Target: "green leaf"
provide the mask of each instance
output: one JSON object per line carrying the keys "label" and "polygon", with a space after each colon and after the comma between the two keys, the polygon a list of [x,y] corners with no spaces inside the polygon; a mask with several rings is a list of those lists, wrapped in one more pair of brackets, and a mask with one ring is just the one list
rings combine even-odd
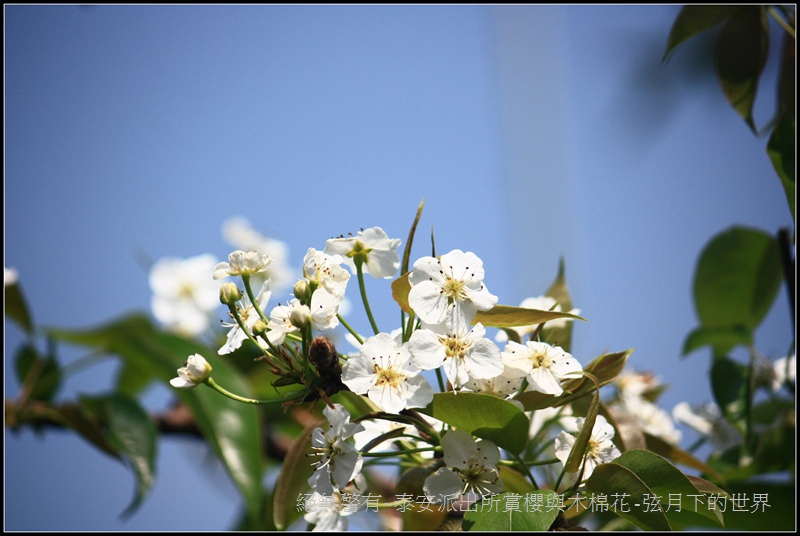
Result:
{"label": "green leaf", "polygon": [[422,200],[418,207],[415,218],[409,231],[409,233],[404,250],[401,267],[401,273],[404,274],[408,271],[410,257],[413,241],[418,223],[421,217],[424,205],[424,200]]}
{"label": "green leaf", "polygon": [[[525,411],[529,411],[549,407],[555,407],[564,405],[586,395],[595,389],[594,384],[583,377],[564,382],[562,386],[565,392],[559,397],[534,391],[527,391],[516,396],[515,400],[523,404]],[[613,381],[623,369],[633,350],[629,350],[601,355],[584,368],[585,372],[592,374],[598,381],[601,387]]]}
{"label": "green leaf", "polygon": [[[652,491],[655,495],[661,498],[661,503],[671,524],[684,522],[686,518],[685,513],[692,513],[704,516],[724,527],[723,519],[718,510],[713,510],[709,508],[704,495],[692,482],[687,476],[665,459],[654,453],[644,450],[634,450],[624,453],[612,462],[626,467],[635,473]],[[690,516],[689,521],[694,518]]]}
{"label": "green leaf", "polygon": [[15,366],[17,377],[23,389],[27,394],[26,398],[30,400],[51,401],[61,385],[61,370],[54,356],[45,357],[41,356],[34,346],[29,344],[24,344],[19,348],[15,362]]}
{"label": "green leaf", "polygon": [[273,505],[273,519],[276,526],[279,530],[284,530],[302,514],[297,507],[298,497],[310,490],[308,480],[315,471],[313,464],[315,460],[312,456],[314,452],[311,443],[311,438],[314,428],[326,426],[326,422],[324,419],[315,423],[308,425],[292,444],[282,464],[275,487]]}
{"label": "green leaf", "polygon": [[136,478],[136,492],[131,503],[123,513],[122,517],[128,517],[138,508],[154,482],[157,433],[153,422],[134,398],[117,393],[98,397],[81,397],[80,405],[101,419],[109,444],[114,447],[131,466]]}
{"label": "green leaf", "polygon": [[662,61],[666,61],[679,44],[692,37],[717,25],[738,10],[741,6],[699,5],[685,5],[679,13],[671,29],[666,48]]}
{"label": "green leaf", "polygon": [[[502,531],[543,532],[548,530],[558,515],[560,510],[555,505],[559,504],[558,494],[551,490],[537,490],[530,493],[528,497],[506,492],[484,499],[464,514],[462,528],[466,531],[498,532]],[[530,511],[525,502],[529,504],[542,506],[537,510]]]}
{"label": "green leaf", "polygon": [[34,335],[33,323],[30,311],[19,283],[15,283],[10,285],[6,285],[4,289],[4,308],[5,316],[13,320],[29,335]]}
{"label": "green leaf", "polygon": [[491,440],[499,447],[517,454],[523,451],[527,443],[530,424],[526,415],[515,405],[505,400],[487,394],[466,392],[447,392],[443,393],[435,393],[432,403],[419,411],[460,429],[464,430],[481,438]]}
{"label": "green leaf", "polygon": [[780,120],[770,136],[767,148],[768,155],[784,189],[793,219],[796,221],[795,202],[796,190],[795,186],[796,166],[795,156],[796,146],[796,122],[794,116],[786,114]]}
{"label": "green leaf", "polygon": [[725,477],[718,471],[710,465],[700,460],[693,455],[658,437],[644,432],[647,448],[653,452],[680,464],[700,471],[722,484],[726,482]]}
{"label": "green leaf", "polygon": [[769,310],[779,290],[782,278],[780,253],[777,240],[762,231],[744,227],[735,226],[714,236],[701,253],[695,271],[693,286],[695,306],[703,330],[694,335],[689,347],[695,349],[701,336],[713,344],[715,353],[721,355],[729,351],[731,342],[736,337],[744,339],[743,330],[752,338],[752,334]]}
{"label": "green leaf", "polygon": [[[216,382],[230,391],[247,395],[245,384],[236,371],[214,352],[194,341],[154,329],[148,317],[134,314],[95,329],[85,330],[65,330],[49,329],[48,333],[54,338],[94,348],[121,357],[123,361],[139,368],[149,368],[159,380],[166,382],[175,377],[178,369],[188,356],[197,353],[205,356],[214,369],[212,375]],[[231,400],[204,386],[186,390],[175,390],[176,395],[192,414],[198,427],[214,452],[224,465],[243,497],[249,515],[254,519],[258,518],[263,501],[261,485],[262,459],[260,424],[254,407]]]}
{"label": "green leaf", "polygon": [[714,358],[710,374],[711,385],[715,400],[729,422],[738,428],[740,432],[744,432],[744,421],[746,417],[749,405],[749,393],[747,368],[740,364],[726,357]]}
{"label": "green leaf", "polygon": [[745,327],[740,325],[732,326],[710,327],[702,326],[696,328],[689,334],[684,342],[682,353],[683,357],[700,348],[708,345],[712,346],[717,354],[725,354],[731,349],[739,345],[747,346],[753,343],[752,332]]}
{"label": "green leaf", "polygon": [[769,40],[765,10],[764,6],[747,6],[733,13],[723,27],[717,39],[715,50],[715,64],[716,72],[726,98],[753,131],[757,131],[752,114],[760,76],[766,62]]}
{"label": "green leaf", "polygon": [[652,509],[647,505],[652,505],[653,491],[631,470],[621,465],[613,462],[597,466],[590,477],[586,482],[586,492],[595,495],[603,494],[609,497],[609,503],[612,497],[625,498],[612,511],[619,516],[642,529],[649,530],[670,531],[671,526],[664,512]]}

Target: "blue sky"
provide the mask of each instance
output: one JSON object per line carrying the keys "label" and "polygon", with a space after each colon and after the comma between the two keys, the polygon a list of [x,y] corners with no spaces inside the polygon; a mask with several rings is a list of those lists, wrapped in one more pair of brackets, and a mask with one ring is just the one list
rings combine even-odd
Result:
{"label": "blue sky", "polygon": [[[325,239],[376,225],[404,241],[419,201],[426,203],[415,252],[422,257],[433,226],[438,251],[471,250],[484,260],[488,290],[511,306],[547,290],[563,255],[574,301],[588,321],[575,327],[573,353],[585,364],[604,352],[635,348],[630,362],[635,368],[654,371],[672,386],[662,399],[664,407],[710,399],[705,351],[680,359],[682,339],[696,325],[690,291],[695,260],[710,237],[735,223],[774,232],[793,223],[779,184],[764,153],[765,140],[754,137],[726,103],[696,45],[688,42],[665,68],[659,61],[678,6],[5,6],[5,265],[16,267],[38,325],[90,327],[133,310],[149,310],[150,292],[142,259],[212,253],[222,260],[230,252],[219,228],[228,216],[243,215],[264,233],[287,243],[296,267],[308,247],[323,248]],[[39,437],[28,431],[5,434],[5,528],[9,530],[224,530],[235,523],[238,501],[225,473],[192,441],[161,441],[156,486],[140,511],[125,523],[116,518],[129,502],[134,485],[128,470],[67,433],[49,432]],[[756,342],[771,359],[784,356],[793,332],[783,290]],[[72,375],[60,396],[103,392],[116,369],[112,362]],[[14,325],[6,322],[5,397],[18,393],[12,357],[22,337]],[[395,321],[387,284],[370,282],[373,306],[384,323]],[[760,126],[770,118],[773,87],[762,88],[755,115]],[[172,394],[161,386],[147,394],[147,404],[164,406]],[[66,364],[82,356],[81,351],[65,346],[59,354]],[[764,78],[769,81],[777,63],[772,57]]]}

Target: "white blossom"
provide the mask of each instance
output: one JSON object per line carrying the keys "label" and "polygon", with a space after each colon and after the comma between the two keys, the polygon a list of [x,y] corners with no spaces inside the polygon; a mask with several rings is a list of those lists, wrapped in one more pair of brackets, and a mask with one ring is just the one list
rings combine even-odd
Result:
{"label": "white blossom", "polygon": [[523,345],[510,340],[502,354],[503,362],[511,369],[518,370],[520,375],[527,378],[532,389],[547,394],[559,396],[563,393],[561,381],[565,379],[580,377],[578,373],[582,370],[581,364],[575,358],[560,347],[537,341],[528,341]]}
{"label": "white blossom", "polygon": [[311,532],[342,532],[348,530],[348,523],[346,517],[361,510],[365,509],[366,501],[364,497],[356,494],[335,491],[327,496],[315,491],[306,498],[304,505],[304,520],[315,525]]}
{"label": "white blossom", "polygon": [[327,406],[322,410],[331,425],[325,433],[319,426],[312,431],[311,443],[316,455],[322,458],[315,463],[316,467],[314,474],[307,480],[313,490],[323,495],[330,495],[341,490],[360,472],[363,462],[362,458],[358,451],[346,441],[358,432],[363,431],[363,425],[356,423],[349,423],[350,416],[346,409],[339,404],[334,404],[333,408]]}
{"label": "white blossom", "polygon": [[617,389],[618,398],[639,397],[653,391],[662,385],[660,378],[649,372],[641,372],[628,369],[625,369],[615,378],[614,383]]}
{"label": "white blossom", "polygon": [[189,337],[195,337],[207,331],[210,327],[214,313],[220,305],[219,296],[220,283],[213,280],[212,276],[217,260],[213,255],[207,254],[184,259],[173,257],[167,257],[160,259],[153,264],[149,273],[149,284],[153,294],[151,298],[151,309],[156,320],[168,330]]}
{"label": "white blossom", "polygon": [[338,298],[343,298],[350,275],[345,269],[341,267],[343,260],[340,255],[329,255],[313,248],[309,248],[304,258],[303,265],[303,274],[310,282],[327,291]]}
{"label": "white blossom", "polygon": [[644,398],[640,397],[626,397],[611,406],[624,412],[631,417],[635,425],[639,427],[642,431],[658,437],[676,446],[680,442],[682,435],[681,431],[676,428],[670,414],[655,404]]}
{"label": "white blossom", "polygon": [[177,370],[178,376],[170,380],[170,384],[177,389],[187,389],[192,388],[206,381],[210,375],[212,368],[210,364],[206,361],[204,357],[199,354],[195,354],[188,357],[183,367]]}
{"label": "white blossom", "polygon": [[687,425],[711,441],[715,448],[716,452],[721,452],[742,442],[742,436],[723,416],[719,406],[711,402],[700,405],[691,405],[687,402],[681,402],[672,409],[672,416],[676,421]]}
{"label": "white blossom", "polygon": [[789,356],[785,356],[776,360],[774,363],[772,368],[774,376],[772,383],[772,388],[773,392],[777,392],[782,388],[785,383],[795,383],[796,373],[796,359],[794,353]]}
{"label": "white blossom", "polygon": [[414,364],[406,344],[399,344],[390,334],[380,333],[365,340],[358,353],[349,357],[343,367],[342,382],[352,391],[359,394],[366,394],[381,410],[391,413],[398,413],[405,408],[424,407],[433,399],[433,391],[426,379],[420,375],[420,369]]}
{"label": "white blossom", "polygon": [[[229,354],[239,348],[247,337],[245,332],[234,319],[231,323],[222,323],[223,327],[229,328],[226,343],[222,346],[218,352],[221,355]],[[242,322],[252,334],[253,325],[260,319],[260,316],[247,295],[243,295],[242,299],[237,303],[236,307]],[[263,312],[271,295],[269,284],[270,282],[266,281],[256,297],[256,299],[261,310]]]}
{"label": "white blossom", "polygon": [[470,433],[458,429],[447,431],[440,441],[446,466],[439,469],[425,480],[423,488],[430,502],[443,502],[448,498],[458,499],[462,495],[472,492],[481,497],[500,493],[503,489],[503,484],[496,466],[500,458],[499,450],[495,444],[488,440],[475,441]]}
{"label": "white blossom", "polygon": [[296,272],[290,266],[288,260],[288,247],[284,242],[265,236],[253,228],[249,221],[245,217],[235,216],[224,221],[222,225],[222,234],[226,241],[234,248],[245,251],[257,250],[269,256],[272,261],[265,270],[252,275],[252,285],[260,287],[268,278],[273,292],[279,295],[290,286],[296,278]]}
{"label": "white blossom", "polygon": [[460,250],[454,250],[438,258],[423,257],[416,261],[409,276],[411,288],[408,297],[409,305],[423,322],[430,324],[441,324],[450,317],[469,325],[477,312],[490,309],[496,305],[498,298],[490,293],[483,283],[484,274],[483,263],[473,252],[464,253]]}
{"label": "white blossom", "polygon": [[383,229],[379,227],[375,227],[359,231],[356,237],[333,238],[326,241],[325,253],[331,255],[340,255],[345,263],[350,269],[352,273],[356,274],[356,266],[353,258],[357,255],[364,255],[366,259],[365,265],[368,272],[375,278],[391,278],[396,274],[400,263],[399,256],[396,250],[401,243],[401,239],[390,239]]}
{"label": "white blossom", "polygon": [[257,250],[252,250],[248,252],[238,250],[231,253],[228,258],[228,262],[221,262],[216,265],[213,275],[214,279],[220,279],[230,276],[249,276],[257,273],[266,271],[271,263],[271,259],[268,255]]}
{"label": "white blossom", "polygon": [[[620,450],[611,442],[615,434],[614,429],[602,415],[597,415],[587,447],[586,454],[582,463],[583,469],[582,479],[584,480],[590,477],[597,465],[610,462],[621,455]],[[555,439],[555,455],[565,466],[577,437],[563,430]],[[581,430],[585,424],[585,418],[580,417],[575,420],[577,430]]]}

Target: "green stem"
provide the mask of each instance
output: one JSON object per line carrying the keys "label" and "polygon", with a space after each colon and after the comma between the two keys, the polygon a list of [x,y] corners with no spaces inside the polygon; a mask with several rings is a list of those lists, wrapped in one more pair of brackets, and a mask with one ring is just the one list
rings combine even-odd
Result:
{"label": "green stem", "polygon": [[254,308],[258,314],[261,319],[267,324],[269,324],[269,321],[261,309],[259,304],[252,290],[250,283],[250,275],[241,275],[244,284],[245,290]]}
{"label": "green stem", "polygon": [[523,460],[517,454],[509,452],[516,460],[519,465],[523,469],[533,486],[535,490],[540,489],[535,479],[527,466]]}
{"label": "green stem", "polygon": [[233,305],[228,305],[229,311],[236,321],[238,326],[241,328],[249,340],[253,342],[256,346],[264,352],[267,353],[266,349],[264,348],[250,332],[244,323],[235,304],[231,304]]}
{"label": "green stem", "polygon": [[360,291],[365,310],[373,330],[376,335],[380,332],[372,313],[369,304],[366,292],[363,271],[363,261],[359,263],[359,259],[355,259],[355,262]]}
{"label": "green stem", "polygon": [[339,321],[356,340],[361,344],[363,344],[364,340],[344,319],[341,314],[337,313],[337,317]]}
{"label": "green stem", "polygon": [[372,452],[367,452],[361,453],[361,456],[366,458],[369,457],[381,458],[386,457],[398,457],[403,455],[416,453],[423,452],[428,452],[432,451],[441,450],[441,447],[421,447],[419,448],[411,449],[400,451]]}
{"label": "green stem", "polygon": [[258,405],[282,404],[288,401],[299,399],[307,393],[301,392],[299,395],[287,398],[278,399],[260,400],[252,399],[243,397],[230,392],[220,386],[210,377],[204,382],[204,383],[221,394],[227,397],[240,402],[249,404]]}

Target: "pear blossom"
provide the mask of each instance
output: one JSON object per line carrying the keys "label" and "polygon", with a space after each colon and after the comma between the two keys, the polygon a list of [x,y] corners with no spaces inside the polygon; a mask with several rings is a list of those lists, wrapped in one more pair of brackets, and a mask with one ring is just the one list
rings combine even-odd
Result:
{"label": "pear blossom", "polygon": [[545,407],[531,412],[529,434],[529,438],[535,438],[541,433],[543,429],[553,426],[557,426],[569,432],[573,432],[577,433],[579,429],[575,427],[575,418],[571,406],[567,405],[560,407]]}
{"label": "pear blossom", "polygon": [[206,381],[210,375],[212,367],[201,354],[195,354],[188,357],[183,367],[177,369],[178,377],[171,379],[169,384],[178,389],[187,389],[192,388]]}
{"label": "pear blossom", "polygon": [[167,257],[160,259],[153,264],[149,273],[149,284],[153,294],[151,298],[151,309],[156,320],[168,330],[189,337],[195,337],[205,332],[210,328],[215,311],[220,307],[219,296],[220,284],[211,278],[217,261],[213,255],[206,254],[188,258]]}
{"label": "pear blossom", "polygon": [[358,451],[345,440],[364,430],[363,425],[356,423],[350,423],[350,416],[346,409],[339,404],[334,404],[333,407],[327,406],[323,409],[323,413],[331,425],[325,433],[319,426],[312,431],[311,445],[315,452],[321,459],[315,463],[316,467],[314,474],[309,478],[308,483],[314,490],[323,495],[330,495],[341,490],[360,472],[363,462],[362,458]]}
{"label": "pear blossom", "polygon": [[[611,462],[622,454],[612,441],[615,434],[614,429],[602,415],[597,415],[587,447],[586,454],[582,463],[583,472],[582,479],[587,480],[598,465]],[[565,466],[576,440],[576,436],[563,430],[555,439],[555,455]],[[581,430],[585,424],[585,418],[580,417],[575,420],[577,430]]]}
{"label": "pear blossom", "polygon": [[439,469],[425,480],[423,490],[431,502],[443,502],[448,498],[458,499],[463,495],[471,492],[483,497],[503,492],[503,484],[496,466],[500,458],[499,450],[493,442],[488,440],[475,441],[468,432],[458,429],[454,429],[447,432],[441,439],[441,445],[446,466]]}
{"label": "pear blossom", "polygon": [[14,267],[9,268],[4,266],[4,287],[5,287],[17,284],[18,280],[18,272]]}
{"label": "pear blossom", "polygon": [[[554,297],[542,295],[537,297],[530,297],[525,299],[521,302],[519,307],[529,309],[533,309],[543,311],[564,312],[561,306]],[[521,326],[508,328],[518,333],[520,340],[524,340],[532,335],[538,330],[541,324],[533,324],[535,325]],[[545,322],[542,328],[555,329],[560,329],[566,327],[568,322],[574,321],[572,318],[560,318]],[[506,342],[508,339],[508,334],[503,330],[499,330],[494,339],[498,342]],[[580,315],[580,309],[575,308],[565,312],[575,315]]]}
{"label": "pear blossom", "polygon": [[710,440],[717,452],[721,452],[742,442],[742,436],[724,417],[719,407],[713,403],[707,403],[697,406],[691,405],[687,402],[682,402],[673,407],[672,414],[675,421],[689,426]]}
{"label": "pear blossom", "polygon": [[284,341],[287,334],[299,331],[299,329],[292,321],[292,313],[295,308],[301,306],[300,302],[296,299],[292,299],[288,305],[277,305],[271,311],[269,316],[270,321],[268,325],[267,337],[270,343],[274,346],[281,345]]}
{"label": "pear blossom", "polygon": [[661,438],[671,444],[676,445],[680,442],[682,435],[681,431],[677,429],[669,413],[647,399],[640,397],[626,397],[611,406],[625,412],[642,431]]}
{"label": "pear blossom", "polygon": [[[522,385],[523,379],[515,370],[511,369],[504,365],[502,373],[496,376],[484,379],[471,377],[464,385],[464,389],[473,392],[487,394],[500,398],[506,399],[511,395],[517,393]],[[520,403],[517,401],[509,400],[512,402]]]}
{"label": "pear blossom", "polygon": [[582,369],[581,365],[573,356],[557,346],[552,346],[544,342],[528,341],[523,345],[510,340],[502,353],[503,362],[511,369],[517,370],[520,375],[527,378],[533,390],[559,397],[563,392],[561,381],[565,379],[579,377],[579,373]]}
{"label": "pear blossom", "polygon": [[323,288],[338,298],[342,298],[344,294],[350,275],[345,269],[341,267],[343,260],[340,255],[329,255],[313,248],[309,248],[304,258],[303,265],[303,271],[304,277],[317,286]]}
{"label": "pear blossom", "polygon": [[361,495],[336,491],[329,495],[323,495],[316,491],[306,497],[303,507],[305,511],[304,520],[309,523],[315,525],[311,532],[335,532],[346,531],[348,527],[347,516],[366,508],[367,500]]}
{"label": "pear blossom", "polygon": [[220,279],[229,276],[247,276],[261,272],[266,271],[271,262],[271,258],[268,255],[257,250],[252,250],[248,252],[238,250],[230,253],[228,262],[222,262],[216,265],[213,275],[214,279]]}
{"label": "pear blossom", "polygon": [[[239,348],[247,337],[247,335],[235,320],[229,323],[222,323],[223,327],[230,328],[227,337],[226,343],[222,346],[218,352],[221,355],[229,354]],[[260,319],[258,312],[251,302],[247,295],[243,295],[242,299],[237,303],[236,307],[242,322],[251,333],[254,324]],[[262,286],[256,298],[259,307],[263,312],[271,295],[270,286],[270,282],[266,281]]]}
{"label": "pear blossom", "polygon": [[390,239],[383,229],[379,227],[374,227],[369,229],[359,231],[356,237],[344,237],[330,239],[326,241],[325,253],[331,255],[340,255],[345,265],[349,267],[352,273],[356,273],[356,264],[354,258],[362,255],[365,259],[366,270],[375,278],[390,278],[394,276],[399,268],[400,260],[396,250],[401,243],[401,239]]}
{"label": "pear blossom", "polygon": [[431,325],[423,324],[423,329],[415,330],[408,342],[408,347],[416,366],[423,370],[434,370],[443,365],[446,376],[455,389],[459,389],[472,378],[479,379],[487,379],[500,375],[504,369],[500,350],[493,342],[484,336],[486,330],[480,322],[470,329],[462,323],[451,325],[456,329],[450,329],[444,324]]}
{"label": "pear blossom", "polygon": [[405,408],[424,407],[433,399],[433,391],[426,379],[420,375],[420,369],[414,364],[406,344],[399,344],[390,334],[380,333],[365,340],[358,353],[349,357],[343,367],[342,382],[352,391],[359,394],[366,394],[381,410],[391,413],[398,413]]}
{"label": "pear blossom", "polygon": [[288,246],[283,242],[266,236],[257,231],[245,217],[235,216],[224,221],[222,225],[222,235],[229,244],[239,250],[248,251],[257,250],[269,256],[272,261],[265,270],[252,275],[252,282],[254,286],[260,287],[266,279],[270,279],[270,285],[273,292],[279,294],[286,290],[296,278],[296,272],[289,266],[289,259]]}
{"label": "pear blossom", "polygon": [[482,260],[471,252],[464,253],[460,250],[454,250],[438,258],[430,257],[422,257],[415,262],[408,279],[411,286],[407,301],[421,321],[430,324],[439,324],[448,319],[448,314],[468,325],[478,311],[488,310],[495,306],[498,300],[497,296],[491,294],[483,283],[484,273]]}
{"label": "pear blossom", "polygon": [[625,369],[615,378],[614,383],[617,389],[617,394],[619,398],[640,397],[654,390],[662,385],[660,378],[648,372],[641,372],[633,370]]}

